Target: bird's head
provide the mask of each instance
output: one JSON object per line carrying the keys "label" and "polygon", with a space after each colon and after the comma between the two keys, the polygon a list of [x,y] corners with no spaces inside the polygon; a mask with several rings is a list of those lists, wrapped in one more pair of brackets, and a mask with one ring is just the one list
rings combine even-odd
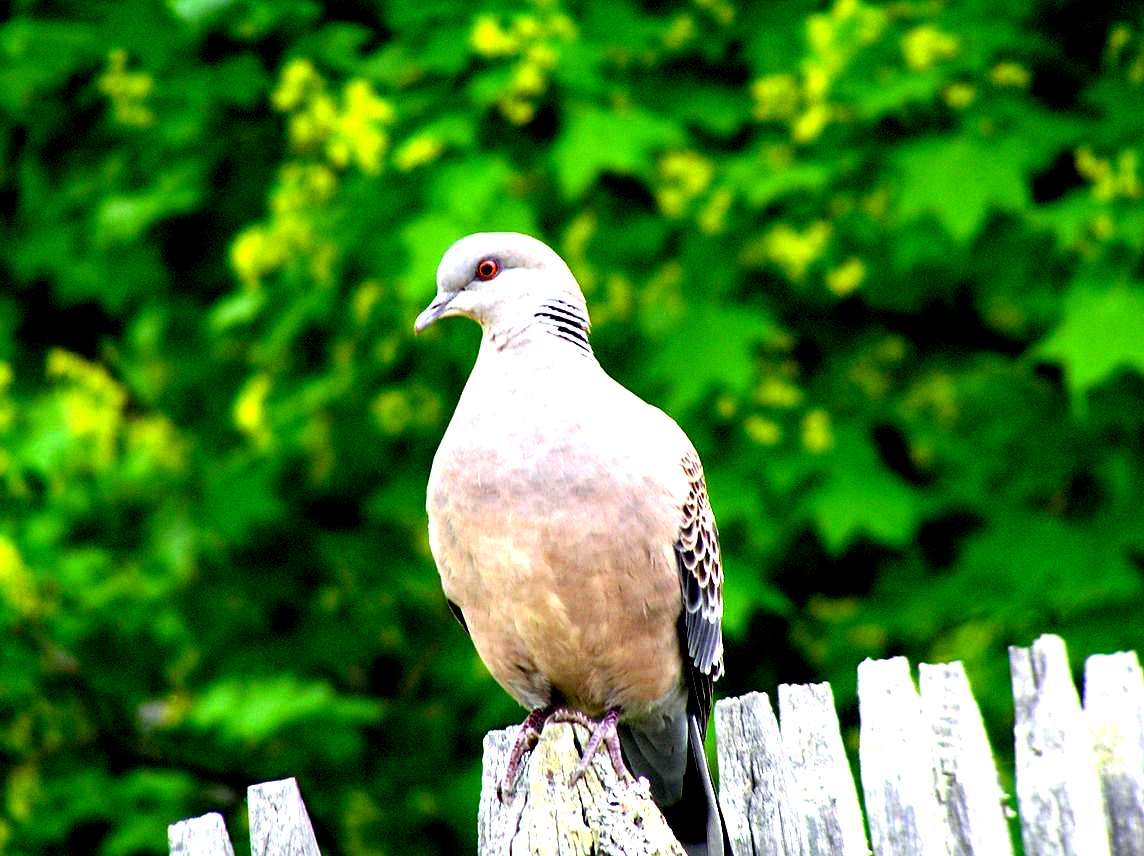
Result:
{"label": "bird's head", "polygon": [[416,319],[414,329],[419,333],[439,318],[462,315],[477,321],[487,331],[495,331],[499,327],[517,324],[530,317],[547,301],[563,301],[576,307],[586,320],[587,312],[580,288],[568,267],[558,254],[541,241],[524,234],[509,232],[473,233],[455,242],[445,253],[437,269],[437,292],[432,302]]}

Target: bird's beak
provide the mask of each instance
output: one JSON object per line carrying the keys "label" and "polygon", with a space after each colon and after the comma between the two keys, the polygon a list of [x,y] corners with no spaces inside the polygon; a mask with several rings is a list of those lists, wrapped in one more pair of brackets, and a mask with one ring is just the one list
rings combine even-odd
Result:
{"label": "bird's beak", "polygon": [[450,303],[457,293],[443,294],[439,293],[430,305],[417,316],[414,326],[414,334],[418,334],[447,312]]}

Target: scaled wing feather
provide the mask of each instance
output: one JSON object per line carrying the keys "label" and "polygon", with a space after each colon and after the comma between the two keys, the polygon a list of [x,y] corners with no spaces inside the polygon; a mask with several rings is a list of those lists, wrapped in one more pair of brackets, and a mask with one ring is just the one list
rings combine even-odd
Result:
{"label": "scaled wing feather", "polygon": [[697,455],[692,451],[683,458],[682,466],[690,485],[683,511],[683,519],[678,539],[675,545],[684,608],[681,620],[681,640],[686,647],[688,683],[705,728],[711,709],[713,684],[723,673],[723,650],[721,630],[723,607],[722,594],[723,576],[716,524],[707,493],[702,467]]}

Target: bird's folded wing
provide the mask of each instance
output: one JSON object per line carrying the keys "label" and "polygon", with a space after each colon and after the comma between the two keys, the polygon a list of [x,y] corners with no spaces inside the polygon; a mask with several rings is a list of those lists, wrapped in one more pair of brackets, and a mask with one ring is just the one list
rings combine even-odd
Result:
{"label": "bird's folded wing", "polygon": [[695,451],[691,451],[683,458],[682,466],[688,480],[689,488],[683,511],[683,520],[675,546],[683,601],[680,633],[686,652],[685,669],[693,701],[697,706],[704,729],[711,710],[713,683],[721,676],[723,668],[723,649],[721,631],[723,608],[722,592],[723,577],[716,525],[708,497],[702,466]]}

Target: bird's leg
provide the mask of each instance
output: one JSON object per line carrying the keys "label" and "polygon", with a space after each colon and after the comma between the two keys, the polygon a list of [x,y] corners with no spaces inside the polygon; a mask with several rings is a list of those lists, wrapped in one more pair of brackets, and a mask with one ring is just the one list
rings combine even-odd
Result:
{"label": "bird's leg", "polygon": [[582,725],[590,730],[590,737],[581,759],[569,783],[574,786],[587,770],[596,752],[602,743],[606,746],[613,767],[620,780],[631,780],[632,777],[623,760],[617,726],[622,709],[614,706],[597,722],[581,711],[569,708],[560,708],[552,712],[546,721],[569,722]]}
{"label": "bird's leg", "polygon": [[511,793],[520,763],[525,753],[534,748],[540,736],[541,730],[549,715],[550,709],[534,708],[528,715],[522,723],[510,754],[503,779],[498,788],[498,796],[503,803],[507,794]]}

